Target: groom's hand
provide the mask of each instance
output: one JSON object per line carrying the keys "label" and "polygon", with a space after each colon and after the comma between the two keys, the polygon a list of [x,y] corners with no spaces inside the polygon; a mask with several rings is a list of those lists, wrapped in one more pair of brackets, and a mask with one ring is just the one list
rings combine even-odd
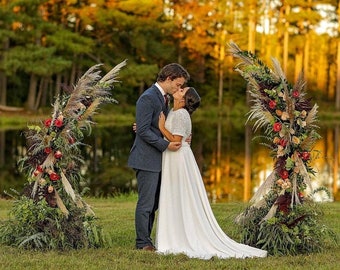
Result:
{"label": "groom's hand", "polygon": [[181,142],[170,142],[168,146],[168,149],[171,151],[177,151],[181,146]]}

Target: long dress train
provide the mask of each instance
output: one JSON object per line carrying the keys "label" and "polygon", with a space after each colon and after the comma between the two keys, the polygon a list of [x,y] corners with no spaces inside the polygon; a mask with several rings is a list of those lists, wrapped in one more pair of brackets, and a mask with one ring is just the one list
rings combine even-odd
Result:
{"label": "long dress train", "polygon": [[191,121],[190,116],[185,109],[180,109],[175,111],[170,111],[165,124],[166,128],[173,134],[179,135],[183,136],[182,147],[176,152],[166,150],[163,154],[162,169],[162,178],[156,236],[156,244],[157,252],[163,254],[177,254],[182,253],[193,258],[209,259],[215,256],[221,258],[230,258],[267,257],[266,251],[242,244],[238,243],[230,238],[222,231],[215,218],[210,205],[201,175],[191,148],[185,140],[191,133]]}

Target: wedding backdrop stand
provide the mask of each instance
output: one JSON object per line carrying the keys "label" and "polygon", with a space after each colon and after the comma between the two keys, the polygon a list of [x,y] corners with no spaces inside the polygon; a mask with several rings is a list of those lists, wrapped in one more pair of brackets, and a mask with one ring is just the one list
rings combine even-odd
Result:
{"label": "wedding backdrop stand", "polygon": [[19,162],[20,171],[27,176],[27,182],[22,193],[16,192],[14,204],[10,214],[10,219],[0,223],[0,243],[30,249],[60,249],[100,247],[106,245],[109,240],[103,233],[100,226],[96,222],[97,218],[91,208],[82,198],[80,194],[80,189],[82,181],[81,167],[84,162],[80,149],[84,135],[84,130],[90,134],[93,116],[101,104],[116,102],[111,96],[111,91],[121,68],[127,64],[123,61],[103,76],[100,75],[100,64],[91,67],[79,80],[76,86],[57,97],[54,103],[51,117],[47,119],[38,125],[30,125],[25,134],[27,145],[27,153]]}
{"label": "wedding backdrop stand", "polygon": [[319,204],[313,200],[313,194],[320,191],[324,191],[330,196],[329,191],[323,187],[313,190],[311,182],[317,174],[310,165],[313,158],[317,156],[318,152],[312,148],[320,137],[317,131],[318,127],[316,123],[318,106],[311,104],[311,99],[306,98],[305,83],[302,72],[294,86],[290,84],[276,59],[272,59],[273,71],[252,53],[242,50],[232,41],[229,45],[231,55],[241,61],[235,66],[235,70],[246,80],[250,98],[250,109],[247,121],[252,122],[254,130],[262,130],[263,134],[257,137],[263,139],[262,144],[268,146],[274,161],[273,170],[256,192],[250,201],[248,207],[236,218],[236,222],[241,228],[243,243],[267,250],[269,254],[282,255],[316,252],[322,251],[326,247],[329,240],[337,238],[333,232],[320,222],[322,212]]}

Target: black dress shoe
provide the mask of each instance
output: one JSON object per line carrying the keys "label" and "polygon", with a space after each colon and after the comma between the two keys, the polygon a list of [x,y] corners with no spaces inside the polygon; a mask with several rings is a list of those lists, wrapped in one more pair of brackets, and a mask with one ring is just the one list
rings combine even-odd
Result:
{"label": "black dress shoe", "polygon": [[145,246],[140,249],[147,251],[153,251],[151,252],[155,251],[155,248],[153,246],[147,245],[149,246]]}

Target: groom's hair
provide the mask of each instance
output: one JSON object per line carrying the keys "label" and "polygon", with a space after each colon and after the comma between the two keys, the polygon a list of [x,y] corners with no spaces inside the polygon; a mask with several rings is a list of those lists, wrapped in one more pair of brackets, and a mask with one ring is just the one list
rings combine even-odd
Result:
{"label": "groom's hair", "polygon": [[185,102],[185,106],[184,108],[188,111],[190,115],[200,106],[201,99],[195,88],[191,87],[189,87],[189,88],[185,94],[184,96]]}
{"label": "groom's hair", "polygon": [[157,80],[158,82],[162,82],[166,80],[168,77],[172,80],[179,78],[184,78],[186,82],[190,79],[190,75],[184,67],[177,63],[172,63],[163,67],[160,71],[158,75]]}

